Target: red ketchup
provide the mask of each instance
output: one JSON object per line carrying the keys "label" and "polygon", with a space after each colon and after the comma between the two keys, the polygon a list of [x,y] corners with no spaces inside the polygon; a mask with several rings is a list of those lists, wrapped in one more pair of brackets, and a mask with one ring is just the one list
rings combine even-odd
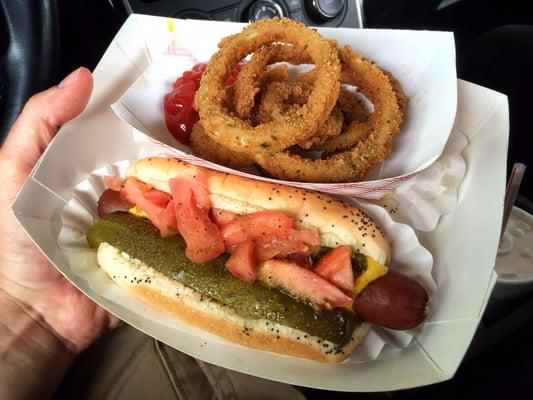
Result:
{"label": "red ketchup", "polygon": [[[191,70],[187,71],[172,84],[172,91],[164,95],[164,110],[165,120],[167,128],[174,138],[183,144],[190,145],[190,137],[193,125],[199,120],[199,116],[193,106],[195,94],[199,87],[201,78],[207,66],[207,63],[197,63]],[[244,63],[237,64],[232,72],[225,82],[226,87],[233,84]]]}

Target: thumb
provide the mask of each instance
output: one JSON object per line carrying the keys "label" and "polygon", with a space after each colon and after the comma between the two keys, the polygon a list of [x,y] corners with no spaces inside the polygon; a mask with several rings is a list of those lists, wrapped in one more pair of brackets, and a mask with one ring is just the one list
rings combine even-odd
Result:
{"label": "thumb", "polygon": [[30,171],[54,136],[61,125],[67,122],[82,112],[88,103],[93,86],[92,75],[88,69],[82,67],[70,73],[59,85],[30,97],[22,112],[12,127],[2,147],[2,152],[24,170]]}

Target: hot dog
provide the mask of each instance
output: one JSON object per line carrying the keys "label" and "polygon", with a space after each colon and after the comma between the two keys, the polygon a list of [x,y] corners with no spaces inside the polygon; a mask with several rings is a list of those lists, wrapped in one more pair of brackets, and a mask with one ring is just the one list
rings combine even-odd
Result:
{"label": "hot dog", "polygon": [[406,276],[388,271],[390,247],[383,233],[363,211],[324,194],[257,181],[205,169],[173,159],[151,158],[135,162],[127,169],[126,180],[107,178],[108,188],[99,199],[98,211],[101,218],[88,232],[89,244],[98,249],[97,261],[113,280],[155,306],[207,331],[249,347],[325,362],[341,362],[361,343],[372,322],[396,329],[409,329],[421,323],[425,317],[428,295],[421,285]]}

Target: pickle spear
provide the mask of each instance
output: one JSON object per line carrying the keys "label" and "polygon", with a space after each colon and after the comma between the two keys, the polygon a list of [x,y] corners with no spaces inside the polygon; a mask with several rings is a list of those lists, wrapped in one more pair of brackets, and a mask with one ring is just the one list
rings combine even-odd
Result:
{"label": "pickle spear", "polygon": [[134,258],[142,261],[151,267],[193,289],[235,310],[238,314],[251,319],[266,319],[307,333],[329,341],[340,347],[347,343],[359,321],[355,316],[345,309],[337,309],[318,313],[310,306],[277,289],[270,288],[258,282],[248,284],[234,277],[224,269],[224,265],[228,257],[224,255],[204,264],[196,264],[185,258],[185,241],[178,235],[162,239],[158,230],[148,220],[126,213],[116,212],[99,220],[88,230],[87,239],[91,248],[97,248],[100,243],[106,242]]}

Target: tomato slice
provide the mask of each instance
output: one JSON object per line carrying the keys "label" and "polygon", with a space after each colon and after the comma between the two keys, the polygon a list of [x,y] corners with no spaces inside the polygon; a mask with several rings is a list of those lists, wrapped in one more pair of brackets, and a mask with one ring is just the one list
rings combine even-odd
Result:
{"label": "tomato slice", "polygon": [[209,208],[204,207],[196,198],[196,193],[203,190],[197,180],[190,178],[175,178],[169,180],[170,189],[172,194],[176,218],[179,232],[186,242],[186,255],[192,262],[199,263],[204,263],[217,257],[225,251],[224,243],[218,227],[209,219]]}
{"label": "tomato slice", "polygon": [[197,206],[202,208],[209,209],[211,208],[211,202],[207,188],[207,183],[204,175],[199,172],[189,178],[190,182],[193,182],[192,188]]}
{"label": "tomato slice", "polygon": [[163,238],[170,236],[177,232],[177,226],[174,219],[168,217],[165,213],[171,203],[169,195],[152,188],[152,187],[141,182],[134,178],[128,177],[125,183],[123,192],[127,200],[145,212],[150,220],[159,230]]}
{"label": "tomato slice", "polygon": [[248,283],[252,283],[257,279],[256,262],[254,248],[254,244],[252,240],[247,240],[238,244],[237,244],[233,252],[225,265],[226,269],[233,275],[239,279]]}
{"label": "tomato slice", "polygon": [[317,274],[321,276],[345,291],[352,292],[354,288],[354,278],[351,260],[351,252],[352,250],[350,246],[344,245],[330,251],[323,256],[318,262],[314,270]]}
{"label": "tomato slice", "polygon": [[167,205],[165,209],[162,211],[161,216],[160,224],[162,228],[160,228],[161,233],[162,237],[168,237],[178,233],[178,226],[173,201],[171,200]]}
{"label": "tomato slice", "polygon": [[271,235],[257,238],[256,241],[256,254],[259,261],[265,261],[277,257],[284,257],[294,253],[310,254],[310,247],[296,236],[289,234],[287,237]]}
{"label": "tomato slice", "polygon": [[163,208],[166,208],[171,199],[171,196],[167,193],[160,191],[156,189],[150,189],[144,193],[144,198],[149,201],[153,204]]}
{"label": "tomato slice", "polygon": [[241,216],[240,215],[229,211],[213,208],[212,211],[212,215],[214,222],[220,227],[218,228],[222,228],[237,218]]}
{"label": "tomato slice", "polygon": [[281,212],[271,211],[261,211],[241,216],[225,226],[222,230],[222,235],[227,247],[233,246],[248,239],[253,239],[268,236],[287,236],[292,230],[292,219]]}
{"label": "tomato slice", "polygon": [[127,180],[116,176],[104,176],[104,183],[105,187],[114,191],[121,191],[123,188],[126,181]]}
{"label": "tomato slice", "polygon": [[285,257],[296,254],[300,254],[302,259],[309,256],[312,247],[320,245],[320,236],[318,230],[314,229],[303,229],[301,230],[291,229],[287,236],[283,236],[271,235],[258,237],[256,240],[256,254],[259,261],[265,261],[277,257]]}
{"label": "tomato slice", "polygon": [[320,307],[331,309],[338,307],[345,307],[351,305],[352,299],[344,294],[341,290],[309,269],[303,268],[294,263],[280,260],[270,260],[264,262],[259,266],[258,277],[264,284],[281,289],[296,297],[310,302]]}
{"label": "tomato slice", "polygon": [[319,231],[316,229],[300,229],[298,230],[294,230],[291,234],[294,238],[299,240],[307,244],[312,247],[320,246],[321,243]]}

